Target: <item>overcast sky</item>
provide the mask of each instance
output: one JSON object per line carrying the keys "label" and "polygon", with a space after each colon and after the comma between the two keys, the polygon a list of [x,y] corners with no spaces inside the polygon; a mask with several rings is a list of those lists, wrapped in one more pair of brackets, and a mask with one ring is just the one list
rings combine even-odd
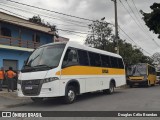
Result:
{"label": "overcast sky", "polygon": [[[160,0],[127,0],[128,4],[127,3],[126,0],[121,0],[121,2],[117,0],[118,18],[118,23],[121,28],[135,41],[135,43],[131,42],[127,36],[120,30],[119,29],[121,39],[126,39],[126,41],[132,43],[133,45],[137,44],[143,49],[145,54],[150,55],[145,52],[146,51],[151,54],[155,53],[156,52],[160,52],[160,39],[157,38],[157,35],[153,34],[145,25],[145,24],[142,19],[142,15],[138,13],[138,12],[135,7],[136,6],[138,10],[142,9],[145,12],[149,12],[151,11],[150,6],[151,5],[155,2],[160,2]],[[15,1],[47,9],[59,12],[89,19],[94,20],[99,20],[104,17],[105,17],[105,21],[112,23],[114,23],[114,3],[110,0],[13,0]],[[28,18],[33,16],[34,15],[40,15],[41,18],[50,23],[56,25],[58,29],[68,30],[73,31],[78,31],[82,33],[87,33],[88,29],[87,25],[91,23],[90,21],[87,21],[65,16],[50,12],[48,12],[32,8],[16,4],[5,0],[1,0],[0,7],[6,10],[8,10],[14,12],[9,14],[13,14],[14,13],[19,14],[27,19]],[[86,34],[71,33],[62,31],[58,31],[59,35],[65,37],[69,38],[72,41],[76,41],[82,44],[83,44],[86,37]],[[132,9],[135,13],[136,17],[134,15],[130,8],[129,9],[128,3]],[[153,41],[155,40],[159,45],[159,46]],[[0,11],[5,11],[1,9],[0,9]],[[129,12],[126,11],[128,10]]]}

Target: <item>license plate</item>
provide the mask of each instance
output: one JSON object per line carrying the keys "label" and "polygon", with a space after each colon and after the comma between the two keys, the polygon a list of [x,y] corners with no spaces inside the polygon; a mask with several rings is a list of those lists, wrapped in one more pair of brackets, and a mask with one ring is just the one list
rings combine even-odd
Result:
{"label": "license plate", "polygon": [[32,90],[32,86],[26,86],[25,89],[28,90]]}
{"label": "license plate", "polygon": [[139,83],[135,83],[135,85],[139,85]]}

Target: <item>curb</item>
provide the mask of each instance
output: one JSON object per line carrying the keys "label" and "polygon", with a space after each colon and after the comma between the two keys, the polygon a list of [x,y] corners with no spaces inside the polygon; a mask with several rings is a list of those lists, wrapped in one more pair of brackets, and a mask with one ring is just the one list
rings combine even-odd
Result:
{"label": "curb", "polygon": [[25,102],[23,103],[18,103],[7,105],[0,106],[0,110],[2,110],[6,108],[11,108],[23,106],[28,104],[30,102]]}
{"label": "curb", "polygon": [[12,93],[4,92],[5,93],[0,93],[1,98],[2,97],[9,98],[13,99],[14,97],[14,99],[18,97],[16,93]]}
{"label": "curb", "polygon": [[18,97],[17,91],[12,92],[8,92],[5,88],[3,91],[0,91],[0,97],[2,97],[10,99],[14,99],[18,100],[21,99],[19,100],[28,99],[27,97]]}
{"label": "curb", "polygon": [[27,97],[19,97],[18,98],[17,93],[0,93],[0,97],[7,98],[7,99],[11,99],[14,100],[12,99],[17,100],[29,100],[31,98]]}
{"label": "curb", "polygon": [[8,108],[12,108],[15,107],[22,106],[26,105],[31,102],[30,98],[23,97],[19,97],[17,96],[17,92],[16,91],[14,92],[8,92],[8,91],[4,89],[4,90],[0,92],[0,98],[3,98],[7,100],[9,102],[5,102],[7,103],[3,105],[3,103],[1,103],[0,107],[0,111],[1,110]]}

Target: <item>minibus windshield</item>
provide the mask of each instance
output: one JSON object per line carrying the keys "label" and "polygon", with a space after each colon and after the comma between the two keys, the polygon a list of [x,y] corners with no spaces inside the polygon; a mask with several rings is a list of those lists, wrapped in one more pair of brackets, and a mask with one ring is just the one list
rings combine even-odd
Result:
{"label": "minibus windshield", "polygon": [[138,65],[133,65],[128,68],[128,73],[126,73],[130,76],[140,76],[148,74],[147,73],[147,66],[144,64],[136,64]]}
{"label": "minibus windshield", "polygon": [[25,69],[30,68],[43,68],[41,67],[45,68],[43,67],[50,68],[57,67],[58,65],[62,54],[65,46],[65,44],[53,44],[55,45],[50,45],[42,47],[39,48],[34,51],[28,59],[24,67],[24,69],[27,68]]}

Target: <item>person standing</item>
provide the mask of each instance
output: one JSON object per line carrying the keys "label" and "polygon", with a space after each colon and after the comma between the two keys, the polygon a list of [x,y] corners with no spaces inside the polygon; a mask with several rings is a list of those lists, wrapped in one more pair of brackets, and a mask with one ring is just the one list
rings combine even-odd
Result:
{"label": "person standing", "polygon": [[9,69],[6,73],[7,78],[8,82],[8,91],[9,93],[11,89],[13,93],[14,91],[14,78],[16,75],[17,74],[13,71],[12,67],[9,67]]}
{"label": "person standing", "polygon": [[2,89],[3,81],[5,77],[5,73],[3,67],[1,67],[0,72],[0,91],[2,91]]}

